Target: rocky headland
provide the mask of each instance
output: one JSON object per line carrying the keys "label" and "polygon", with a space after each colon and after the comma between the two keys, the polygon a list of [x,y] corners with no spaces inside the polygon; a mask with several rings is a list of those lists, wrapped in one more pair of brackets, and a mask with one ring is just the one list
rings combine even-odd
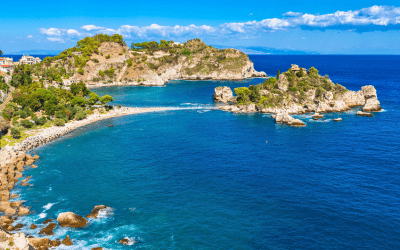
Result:
{"label": "rocky headland", "polygon": [[[66,85],[82,81],[90,88],[104,86],[125,85],[161,86],[169,81],[177,79],[186,80],[239,80],[254,77],[266,77],[265,72],[258,72],[254,69],[254,65],[246,54],[235,49],[218,49],[208,45],[199,39],[193,39],[181,44],[172,41],[146,42],[129,47],[124,42],[122,36],[116,35],[109,37],[101,34],[93,37],[88,37],[78,42],[77,46],[66,50],[55,57],[45,59],[36,75],[37,79],[46,79],[51,85],[61,81]],[[50,67],[60,74],[62,78],[52,79],[41,72]]]}
{"label": "rocky headland", "polygon": [[216,88],[213,95],[214,101],[229,104],[220,107],[221,110],[237,113],[239,112],[244,113],[252,112],[271,113],[273,118],[279,123],[284,123],[294,126],[305,126],[304,122],[298,119],[294,119],[290,114],[304,114],[314,112],[313,119],[319,119],[323,118],[322,113],[335,112],[342,112],[349,111],[351,107],[362,106],[362,112],[356,114],[362,116],[373,116],[368,112],[374,112],[381,111],[382,109],[378,100],[376,90],[372,85],[363,86],[359,91],[351,91],[339,84],[335,84],[330,80],[328,76],[320,76],[315,68],[306,69],[293,65],[291,69],[284,73],[279,75],[277,79],[272,77],[264,81],[264,83],[247,88],[245,87],[235,89],[235,96],[230,88],[226,86]]}

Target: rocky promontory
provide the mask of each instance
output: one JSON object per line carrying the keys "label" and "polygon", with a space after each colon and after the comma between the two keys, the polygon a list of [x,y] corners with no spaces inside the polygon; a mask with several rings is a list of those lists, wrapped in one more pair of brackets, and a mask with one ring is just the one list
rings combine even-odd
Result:
{"label": "rocky promontory", "polygon": [[293,123],[290,114],[302,114],[314,112],[313,118],[318,119],[324,118],[320,113],[335,112],[342,112],[350,110],[351,107],[362,106],[362,110],[366,112],[374,112],[382,110],[377,97],[376,89],[371,85],[364,86],[358,91],[351,91],[339,84],[335,84],[330,80],[328,76],[320,76],[318,70],[311,68],[307,70],[296,65],[292,65],[291,69],[275,78],[271,77],[267,79],[261,84],[233,89],[236,95],[235,97],[229,87],[217,87],[214,92],[214,101],[232,104],[220,107],[221,110],[237,113],[257,112],[277,114],[273,116],[277,122],[281,122],[296,126],[301,123],[297,121]]}
{"label": "rocky promontory", "polygon": [[[258,72],[254,69],[254,65],[246,54],[235,49],[220,49],[207,45],[199,39],[192,39],[182,44],[163,40],[159,43],[155,41],[132,44],[129,48],[119,34],[111,36],[99,34],[93,37],[87,37],[78,42],[77,46],[64,51],[57,56],[45,58],[42,64],[37,64],[40,69],[36,69],[38,79],[43,78],[50,84],[61,81],[65,86],[82,81],[89,87],[120,85],[130,85],[161,86],[171,80],[179,79],[184,80],[239,80],[254,77],[266,77],[265,72]],[[62,76],[56,79],[50,79],[41,73],[44,68],[51,68]]]}

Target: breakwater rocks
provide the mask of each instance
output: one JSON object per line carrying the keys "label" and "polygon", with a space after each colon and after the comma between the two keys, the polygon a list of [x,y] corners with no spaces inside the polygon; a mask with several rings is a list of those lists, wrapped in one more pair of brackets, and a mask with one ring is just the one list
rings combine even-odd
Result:
{"label": "breakwater rocks", "polygon": [[[243,113],[256,112],[277,114],[273,116],[276,121],[285,123],[289,125],[299,126],[297,120],[295,123],[291,123],[289,118],[290,114],[298,114],[315,113],[313,117],[315,119],[320,119],[324,117],[320,113],[337,112],[342,112],[349,111],[351,107],[363,106],[362,111],[375,112],[383,110],[378,100],[376,90],[371,84],[367,86],[363,86],[360,91],[349,91],[347,90],[342,94],[334,96],[332,92],[324,92],[321,96],[317,96],[315,88],[310,90],[306,93],[307,98],[301,102],[297,99],[291,99],[285,100],[281,106],[267,107],[253,103],[241,105],[236,104],[230,105],[225,105],[218,108],[224,111],[229,111],[235,113]],[[235,97],[231,96],[226,86],[216,88],[213,95],[216,102],[222,102],[227,103]],[[266,96],[272,93],[266,90],[262,90],[260,94]],[[367,115],[359,113],[356,115],[365,116],[372,116],[371,114]],[[278,118],[282,120],[276,120]]]}

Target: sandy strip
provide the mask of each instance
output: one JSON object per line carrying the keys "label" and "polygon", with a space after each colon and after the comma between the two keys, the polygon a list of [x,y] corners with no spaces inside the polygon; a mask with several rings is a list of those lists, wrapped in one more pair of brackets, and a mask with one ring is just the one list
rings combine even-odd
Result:
{"label": "sandy strip", "polygon": [[7,146],[1,149],[0,164],[2,166],[6,164],[10,158],[10,156],[22,151],[23,152],[36,148],[52,141],[80,127],[99,121],[110,118],[141,113],[154,112],[167,110],[170,108],[131,108],[123,107],[121,108],[115,108],[104,114],[97,113],[90,115],[85,119],[78,121],[72,121],[67,123],[63,126],[54,126],[47,128],[41,129],[33,135],[25,139],[20,143],[16,144],[13,146]]}

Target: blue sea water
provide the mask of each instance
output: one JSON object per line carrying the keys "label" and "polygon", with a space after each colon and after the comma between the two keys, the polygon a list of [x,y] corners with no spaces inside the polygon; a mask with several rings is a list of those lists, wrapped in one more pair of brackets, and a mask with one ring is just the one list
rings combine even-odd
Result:
{"label": "blue sea water", "polygon": [[[17,186],[16,190],[35,213],[20,220],[25,224],[39,224],[47,218],[56,218],[60,212],[71,211],[81,215],[89,214],[93,206],[102,204],[114,207],[113,214],[99,219],[91,219],[88,226],[82,229],[56,228],[53,238],[70,236],[75,245],[59,249],[90,249],[97,246],[114,249],[400,249],[400,131],[399,126],[400,56],[250,56],[257,70],[263,70],[270,75],[275,75],[277,70],[285,71],[293,62],[307,68],[315,66],[322,75],[328,74],[335,83],[340,83],[353,91],[369,84],[375,85],[384,112],[374,113],[374,118],[355,116],[356,109],[345,113],[326,114],[324,122],[311,120],[309,115],[297,116],[306,122],[307,127],[297,128],[277,124],[266,114],[234,114],[213,109],[212,93],[215,87],[224,85],[236,87],[259,83],[262,79],[231,82],[201,81],[172,81],[164,87],[111,87],[93,90],[100,94],[113,94],[115,104],[130,106],[179,107],[183,109],[120,117],[102,121],[77,130],[35,151],[42,158],[37,162],[38,168],[26,171],[24,175],[32,175],[32,187]],[[140,242],[130,246],[118,245],[118,240],[128,236]],[[343,117],[343,122],[332,122],[335,117]],[[25,231],[37,236],[39,229]]]}

